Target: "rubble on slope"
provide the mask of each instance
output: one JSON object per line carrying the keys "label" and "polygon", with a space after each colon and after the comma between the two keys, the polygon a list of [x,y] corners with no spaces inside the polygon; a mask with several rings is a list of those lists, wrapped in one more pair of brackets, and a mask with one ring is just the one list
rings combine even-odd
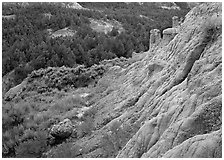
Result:
{"label": "rubble on slope", "polygon": [[102,32],[106,34],[112,31],[113,27],[114,28],[118,30],[118,33],[124,32],[124,27],[123,29],[122,24],[115,20],[105,20],[107,21],[102,20],[98,20],[90,18],[89,17],[90,22],[90,26],[94,31],[98,32]]}

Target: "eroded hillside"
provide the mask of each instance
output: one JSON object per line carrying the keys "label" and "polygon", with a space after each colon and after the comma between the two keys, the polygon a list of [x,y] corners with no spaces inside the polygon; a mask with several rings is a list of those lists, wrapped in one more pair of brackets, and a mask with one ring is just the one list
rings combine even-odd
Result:
{"label": "eroded hillside", "polygon": [[[38,91],[34,89],[47,84],[47,76],[52,70],[40,75],[36,81],[29,81],[29,76],[21,87],[12,89],[7,95],[13,95],[8,102],[4,102],[3,109],[12,107],[26,104],[28,107],[31,102],[35,102],[34,108],[29,108],[29,113],[20,121],[27,122],[26,131],[32,132],[32,124],[29,131],[28,116],[38,119],[42,129],[35,127],[47,136],[46,145],[41,144],[43,149],[40,156],[49,157],[109,157],[128,158],[189,157],[222,157],[222,135],[221,131],[222,119],[222,38],[222,12],[221,3],[204,3],[195,7],[187,14],[183,23],[165,31],[161,40],[160,33],[155,30],[151,31],[151,49],[147,52],[134,54],[132,58],[119,61],[103,62],[108,66],[100,70],[96,67],[95,72],[96,80],[87,81],[91,86],[71,91],[67,88]],[[33,141],[25,135],[21,146],[14,149],[14,154],[23,158],[25,151],[29,156],[31,152],[24,149],[33,143],[40,147],[40,136],[34,136]],[[7,155],[11,149],[8,141],[3,139],[3,152]],[[89,69],[80,72],[74,71],[65,71],[80,77],[85,72]],[[64,78],[60,79],[53,76],[54,84],[64,82]],[[63,73],[62,77],[69,78],[69,86],[73,81]],[[3,129],[9,124],[3,119]],[[60,68],[56,75],[61,74]],[[31,82],[34,87],[30,87]]]}

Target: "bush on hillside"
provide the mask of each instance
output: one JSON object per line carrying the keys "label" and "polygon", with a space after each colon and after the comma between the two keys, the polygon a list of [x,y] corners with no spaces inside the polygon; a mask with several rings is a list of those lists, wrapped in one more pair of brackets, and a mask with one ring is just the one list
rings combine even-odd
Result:
{"label": "bush on hillside", "polygon": [[77,137],[80,138],[84,137],[85,136],[90,135],[95,128],[94,123],[94,119],[90,117],[87,117],[81,124],[77,126],[77,132],[76,130],[77,134]]}
{"label": "bush on hillside", "polygon": [[76,145],[74,147],[73,143],[69,142],[63,142],[63,143],[57,146],[57,148],[56,148],[52,151],[48,153],[47,152],[47,157],[52,158],[73,158],[77,156],[78,155],[79,155],[80,146]]}
{"label": "bush on hillside", "polygon": [[105,71],[105,69],[103,65],[95,65],[89,68],[84,67],[83,65],[79,65],[79,66],[75,68],[59,67],[61,68],[53,67],[49,67],[46,69],[42,69],[35,71],[32,72],[29,76],[28,81],[33,83],[37,83],[37,85],[36,86],[32,85],[26,90],[39,90],[45,88],[47,88],[44,90],[48,90],[52,88],[56,88],[60,90],[67,87],[73,87],[75,88],[88,86],[90,83],[96,80],[102,76]]}
{"label": "bush on hillside", "polygon": [[209,17],[203,26],[205,28],[203,28],[205,33],[203,42],[206,43],[210,41],[213,42],[216,40],[217,36],[221,34],[222,30],[222,17],[217,15],[212,15],[214,16]]}
{"label": "bush on hillside", "polygon": [[29,140],[24,142],[20,144],[16,148],[16,157],[21,158],[38,158],[42,157],[42,154],[46,151],[47,147],[47,136],[46,132],[39,131],[37,137],[34,138],[36,139],[29,139]]}

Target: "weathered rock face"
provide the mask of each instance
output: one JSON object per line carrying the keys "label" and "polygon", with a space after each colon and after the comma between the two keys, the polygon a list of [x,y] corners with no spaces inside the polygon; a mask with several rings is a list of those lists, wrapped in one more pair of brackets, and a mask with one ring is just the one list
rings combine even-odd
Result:
{"label": "weathered rock face", "polygon": [[221,129],[210,134],[198,135],[194,137],[187,140],[181,144],[168,151],[167,153],[162,156],[165,158],[175,158],[179,157],[188,158],[205,158],[222,157],[222,152],[221,147],[222,149],[222,145],[221,136],[222,138]]}
{"label": "weathered rock face", "polygon": [[69,137],[72,133],[73,131],[73,127],[72,122],[68,119],[66,119],[57,124],[52,127],[50,131],[50,135],[51,135],[56,138],[64,139]]}
{"label": "weathered rock face", "polygon": [[[178,34],[165,46],[163,44],[159,44],[149,51],[141,55],[143,57],[125,69],[120,70],[114,75],[106,75],[98,82],[98,86],[105,86],[99,96],[99,101],[92,105],[98,110],[94,123],[97,130],[90,137],[79,139],[73,143],[79,145],[81,149],[79,155],[86,157],[129,157],[148,157],[152,158],[159,157],[221,157],[221,135],[222,87],[222,52],[221,18],[222,14],[221,7],[221,3],[204,3],[189,12],[184,22],[180,27]],[[119,124],[116,130],[111,129],[117,122]],[[107,137],[105,144],[105,137]]]}
{"label": "weathered rock face", "polygon": [[162,40],[164,45],[165,45],[171,41],[177,34],[178,33],[178,29],[176,28],[168,28],[164,30],[163,31],[163,40]]}
{"label": "weathered rock face", "polygon": [[14,78],[13,78],[15,74],[15,71],[14,70],[10,72],[4,76],[3,75],[2,82],[2,95],[4,96],[7,92],[8,90],[9,92],[9,89],[15,86],[14,82]]}
{"label": "weathered rock face", "polygon": [[172,19],[172,28],[168,28],[164,30],[163,30],[162,34],[163,32],[163,38],[161,38],[161,35],[159,30],[157,29],[152,29],[150,32],[150,50],[154,50],[152,49],[154,48],[160,44],[160,45],[164,46],[166,45],[178,34],[180,26],[182,22],[181,19],[179,22],[179,18],[176,16],[175,15]]}
{"label": "weathered rock face", "polygon": [[149,43],[150,47],[151,48],[158,45],[160,43],[161,39],[161,37],[160,30],[156,29],[154,29],[150,31],[150,45]]}
{"label": "weathered rock face", "polygon": [[189,5],[187,6],[192,9],[193,8],[196,6],[200,5],[200,4],[204,2],[185,2]]}
{"label": "weathered rock face", "polygon": [[172,19],[172,27],[174,28],[179,26],[179,18],[176,16],[175,15]]}
{"label": "weathered rock face", "polygon": [[2,18],[5,19],[9,20],[17,18],[16,17],[16,15],[3,15]]}
{"label": "weathered rock face", "polygon": [[4,100],[7,101],[9,101],[20,94],[25,88],[25,86],[27,82],[26,78],[22,83],[12,88],[7,92],[6,93],[4,96]]}
{"label": "weathered rock face", "polygon": [[[180,32],[169,44],[167,48],[159,48],[149,56],[154,60],[161,60],[167,63],[167,68],[159,72],[158,80],[154,82],[136,104],[138,106],[140,100],[144,101],[142,112],[139,119],[149,119],[119,153],[117,157],[163,157],[194,157],[221,157],[221,130],[218,137],[213,131],[219,130],[221,126],[221,108],[222,104],[221,97],[221,35],[219,30],[221,17],[221,9],[218,3],[203,4],[199,7],[194,9],[187,15],[185,23],[180,27]],[[192,142],[203,138],[197,135],[209,134],[203,137],[208,136],[210,140],[201,142],[196,144]],[[208,30],[214,27],[218,30],[210,35]],[[213,155],[214,148],[219,148],[219,153]],[[184,152],[188,147],[195,151]],[[204,147],[205,143],[207,145],[211,144],[211,147]],[[187,139],[192,138],[192,141]],[[196,149],[198,147],[201,149]]]}

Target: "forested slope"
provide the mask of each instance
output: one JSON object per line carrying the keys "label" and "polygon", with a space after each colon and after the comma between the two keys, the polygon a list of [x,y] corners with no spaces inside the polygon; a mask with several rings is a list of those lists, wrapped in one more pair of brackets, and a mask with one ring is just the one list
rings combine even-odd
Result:
{"label": "forested slope", "polygon": [[[163,9],[149,3],[146,7],[137,3],[80,3],[85,7],[76,9],[73,7],[67,7],[73,5],[69,3],[7,3],[3,3],[2,32],[2,74],[4,83],[3,88],[4,93],[12,87],[20,83],[28,74],[37,69],[49,67],[59,67],[63,66],[70,67],[75,67],[80,64],[88,66],[96,64],[105,59],[111,59],[117,57],[131,57],[133,51],[137,52],[149,50],[149,33],[150,29],[155,28],[163,29],[171,26],[171,18],[175,15],[184,16],[189,9],[185,8],[181,10],[174,9],[170,10]],[[113,25],[109,29],[107,34],[94,30],[90,20],[106,22]],[[114,22],[118,23],[123,28],[123,32],[119,34],[117,26],[113,24]],[[139,17],[143,14],[146,18]],[[98,30],[102,30],[97,24]],[[110,9],[106,7],[111,6]],[[8,80],[10,78],[10,84]]]}

